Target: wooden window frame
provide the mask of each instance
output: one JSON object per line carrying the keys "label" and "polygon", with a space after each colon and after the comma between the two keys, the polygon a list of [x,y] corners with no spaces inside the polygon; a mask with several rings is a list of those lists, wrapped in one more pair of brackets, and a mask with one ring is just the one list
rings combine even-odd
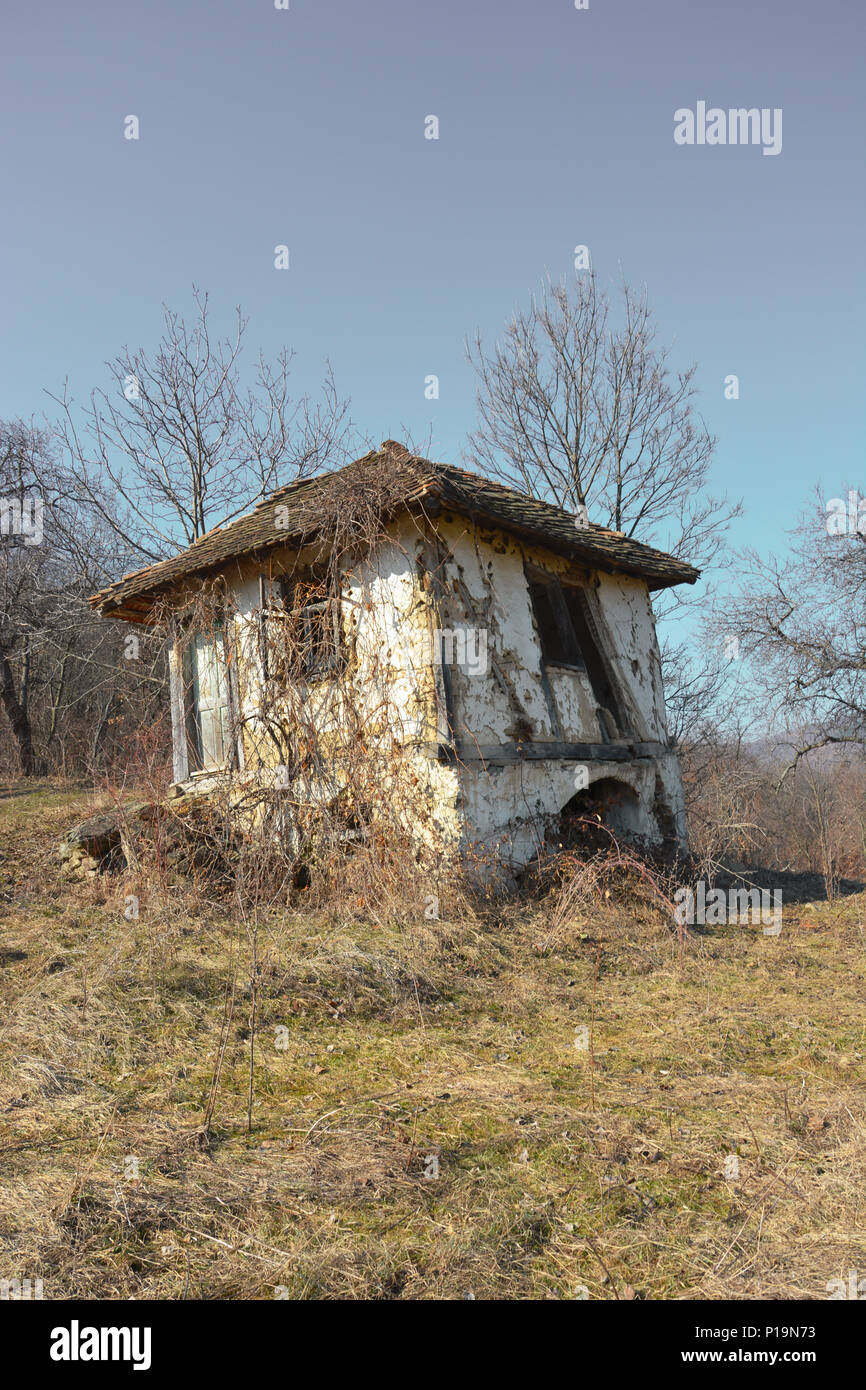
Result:
{"label": "wooden window frame", "polygon": [[230,738],[229,754],[217,768],[202,768],[201,737],[193,693],[193,683],[188,677],[190,636],[189,623],[175,617],[171,622],[171,643],[169,663],[174,782],[179,783],[194,777],[213,775],[226,771],[244,771],[245,759],[240,724],[240,697],[236,660],[237,646],[224,618],[217,624],[226,670],[226,685]]}

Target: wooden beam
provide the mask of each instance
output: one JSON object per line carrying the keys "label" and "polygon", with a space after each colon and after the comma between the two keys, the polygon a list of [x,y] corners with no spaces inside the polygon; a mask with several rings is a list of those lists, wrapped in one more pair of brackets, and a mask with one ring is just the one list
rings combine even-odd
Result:
{"label": "wooden beam", "polygon": [[[435,529],[427,525],[424,535],[421,558],[421,572],[429,587],[431,601],[427,606],[428,635],[431,647],[437,741],[439,749],[445,752],[445,761],[452,761],[455,755],[454,706],[450,672],[443,659],[441,631],[445,615],[444,610],[445,591],[441,571],[444,560]],[[437,754],[437,760],[442,760],[441,754]]]}
{"label": "wooden beam", "polygon": [[[563,741],[531,743],[515,743],[496,745],[477,745],[466,739],[459,739],[451,757],[460,763],[510,764],[527,761],[627,762],[637,759],[656,756],[668,750],[660,743],[592,743]],[[438,745],[426,745],[426,752],[443,760]]]}
{"label": "wooden beam", "polygon": [[180,634],[177,624],[172,620],[171,627],[171,640],[169,650],[169,673],[173,758],[173,775],[176,783],[185,781],[189,774],[189,761],[187,741],[187,725],[183,673],[183,661]]}

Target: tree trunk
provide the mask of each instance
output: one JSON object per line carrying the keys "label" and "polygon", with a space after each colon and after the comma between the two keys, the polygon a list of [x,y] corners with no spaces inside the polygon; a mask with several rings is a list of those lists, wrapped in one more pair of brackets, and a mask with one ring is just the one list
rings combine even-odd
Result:
{"label": "tree trunk", "polygon": [[18,748],[22,776],[30,777],[38,774],[38,764],[33,747],[31,724],[26,710],[21,704],[16,696],[13,672],[5,652],[0,649],[0,700],[7,717]]}

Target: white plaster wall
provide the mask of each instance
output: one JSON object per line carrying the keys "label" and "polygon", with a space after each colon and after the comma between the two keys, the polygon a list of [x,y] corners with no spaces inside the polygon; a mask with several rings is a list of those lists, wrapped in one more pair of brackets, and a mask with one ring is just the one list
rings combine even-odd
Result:
{"label": "white plaster wall", "polygon": [[502,744],[521,736],[519,721],[524,716],[536,740],[549,741],[557,737],[540,680],[540,649],[532,620],[520,549],[503,540],[498,547],[475,537],[467,523],[458,522],[442,525],[443,538],[452,553],[442,569],[446,592],[443,604],[443,625],[483,628],[487,633],[488,673],[484,678],[454,669],[452,679],[456,733],[471,736],[481,744]]}
{"label": "white plaster wall", "polygon": [[[397,532],[379,547],[376,555],[347,574],[343,595],[343,626],[351,645],[355,663],[344,679],[351,687],[351,696],[373,724],[386,710],[390,731],[400,742],[411,743],[430,737],[431,676],[427,654],[428,603],[418,584],[414,540],[407,546]],[[266,561],[239,561],[226,568],[224,576],[232,601],[241,672],[241,712],[253,730],[263,697],[257,618],[260,602],[259,576],[291,569],[293,553],[274,551]],[[317,680],[307,688],[306,701],[333,728],[339,706],[335,683]]]}
{"label": "white plaster wall", "polygon": [[[457,736],[481,746],[513,745],[516,739],[537,742],[604,742],[595,714],[596,702],[586,675],[561,668],[546,668],[557,719],[553,721],[542,681],[543,665],[523,563],[527,563],[584,586],[626,710],[630,741],[666,745],[667,737],[659,653],[650,593],[644,580],[584,570],[556,554],[499,534],[477,533],[466,519],[445,517],[439,529],[449,552],[444,568],[443,622],[486,625],[489,662],[486,678],[472,677],[457,667],[451,674]],[[463,848],[517,867],[526,864],[541,844],[545,828],[582,785],[609,778],[632,787],[640,803],[627,830],[657,844],[670,829],[685,844],[684,797],[678,759],[666,751],[658,756],[625,761],[576,763],[565,760],[526,760],[503,765],[466,762],[456,768]]]}
{"label": "white plaster wall", "polygon": [[586,588],[602,625],[601,637],[628,708],[633,739],[667,742],[658,647],[650,595],[643,579],[588,571],[543,548],[526,546],[501,534],[475,533],[468,522],[456,518],[442,524],[442,534],[452,554],[444,566],[449,617],[455,623],[486,625],[492,679],[474,678],[457,669],[453,683],[457,724],[483,744],[505,743],[520,734],[515,728],[516,709],[524,713],[535,741],[604,741],[595,714],[596,703],[586,674],[549,666],[547,670],[560,727],[554,727],[542,683],[542,660],[524,568],[524,561]]}
{"label": "white plaster wall", "polygon": [[464,765],[458,771],[463,829],[461,848],[472,858],[499,863],[512,870],[524,867],[543,846],[546,826],[584,785],[588,774],[588,786],[603,779],[614,779],[632,789],[640,802],[631,832],[645,837],[653,845],[661,839],[657,825],[647,807],[652,805],[655,777],[654,761],[576,763],[569,760],[538,760],[496,766]]}

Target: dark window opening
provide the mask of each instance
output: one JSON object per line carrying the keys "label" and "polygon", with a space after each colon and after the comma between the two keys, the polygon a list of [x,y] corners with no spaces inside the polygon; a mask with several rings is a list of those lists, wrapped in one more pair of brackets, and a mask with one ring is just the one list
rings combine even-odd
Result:
{"label": "dark window opening", "polygon": [[531,600],[545,664],[564,666],[586,673],[598,707],[596,713],[603,736],[608,740],[616,739],[625,726],[611,676],[598,644],[584,593],[577,587],[563,586],[554,578],[533,576],[529,581]]}
{"label": "dark window opening", "polygon": [[323,601],[307,603],[300,609],[298,622],[301,661],[305,676],[320,677],[338,672],[342,666],[343,645],[341,640],[340,607],[336,601],[329,599]]}
{"label": "dark window opening", "polygon": [[539,580],[531,580],[529,587],[544,660],[546,663],[576,666],[583,670],[584,665],[578,645],[565,608],[561,589],[556,581],[547,582]]}

